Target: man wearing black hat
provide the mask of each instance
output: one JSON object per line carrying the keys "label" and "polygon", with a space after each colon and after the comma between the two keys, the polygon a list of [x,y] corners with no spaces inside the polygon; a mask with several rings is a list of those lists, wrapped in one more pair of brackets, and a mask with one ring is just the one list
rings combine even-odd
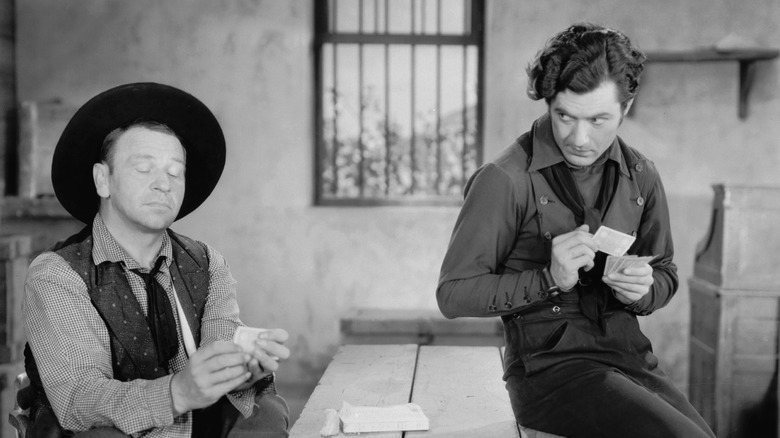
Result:
{"label": "man wearing black hat", "polygon": [[35,259],[30,266],[23,307],[29,344],[25,351],[26,369],[36,394],[29,436],[75,431],[78,436],[123,436],[141,434],[151,437],[287,436],[288,409],[274,389],[273,375],[279,360],[289,357],[284,329],[268,330],[258,336],[253,349],[245,350],[231,341],[240,323],[234,280],[223,257],[208,245],[173,232],[168,226],[196,209],[214,189],[225,164],[225,140],[216,118],[198,99],[176,88],[152,83],[136,83],[113,88],[91,99],[74,116],[62,134],[53,156],[52,177],[55,193],[66,210],[88,226]]}

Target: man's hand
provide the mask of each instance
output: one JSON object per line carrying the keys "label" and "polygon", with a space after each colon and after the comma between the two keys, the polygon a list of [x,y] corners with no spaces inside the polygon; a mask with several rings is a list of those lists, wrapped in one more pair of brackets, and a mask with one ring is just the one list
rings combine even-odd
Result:
{"label": "man's hand", "polygon": [[240,347],[230,342],[215,342],[198,349],[190,358],[189,362],[183,370],[175,374],[171,381],[171,392],[173,401],[174,417],[192,410],[209,406],[217,401],[222,396],[246,381],[251,375],[245,366],[251,359],[250,354],[243,352]]}
{"label": "man's hand", "polygon": [[289,358],[290,353],[289,349],[283,345],[288,340],[289,336],[285,330],[281,329],[270,329],[259,334],[258,338],[255,342],[255,349],[251,352],[252,356],[246,367],[251,373],[251,378],[246,382],[235,388],[241,390],[251,387],[259,380],[273,373],[278,369],[280,360]]}
{"label": "man's hand", "polygon": [[650,288],[654,281],[653,276],[653,269],[650,265],[646,264],[638,267],[626,268],[618,272],[602,277],[603,282],[611,287],[615,293],[615,297],[623,304],[630,304],[637,301],[649,292]]}
{"label": "man's hand", "polygon": [[579,278],[578,270],[583,267],[587,271],[593,268],[595,255],[599,248],[593,240],[593,235],[589,233],[589,226],[584,224],[572,231],[555,237],[552,241],[552,250],[550,272],[556,285],[564,290],[568,290],[575,286]]}

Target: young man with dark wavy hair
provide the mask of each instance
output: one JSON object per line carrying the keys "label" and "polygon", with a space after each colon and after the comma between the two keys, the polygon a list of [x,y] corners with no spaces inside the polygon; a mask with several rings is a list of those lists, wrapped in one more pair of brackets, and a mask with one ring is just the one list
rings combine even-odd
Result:
{"label": "young man with dark wavy hair", "polygon": [[[472,176],[465,187],[465,199],[442,266],[437,295],[439,306],[445,317],[502,317],[505,335],[504,377],[518,425],[569,437],[714,437],[710,428],[659,367],[650,342],[641,331],[636,316],[649,314],[668,304],[678,287],[667,201],[662,183],[654,164],[616,135],[635,98],[646,56],[621,32],[586,22],[570,26],[550,39],[528,68],[530,99],[545,99],[549,110],[532,124],[532,128]],[[594,235],[602,225],[635,238],[626,254],[649,258],[647,262],[605,273],[606,256]]]}

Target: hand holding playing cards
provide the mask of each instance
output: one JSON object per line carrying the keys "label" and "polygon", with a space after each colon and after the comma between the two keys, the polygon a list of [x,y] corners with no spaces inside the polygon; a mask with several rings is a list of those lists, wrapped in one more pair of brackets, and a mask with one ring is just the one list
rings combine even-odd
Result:
{"label": "hand holding playing cards", "polygon": [[630,304],[640,299],[649,292],[650,287],[653,283],[653,269],[649,264],[645,263],[643,265],[624,268],[602,277],[603,282],[611,287],[615,293],[615,297],[623,304]]}
{"label": "hand holding playing cards", "polygon": [[613,289],[616,298],[624,304],[630,304],[640,299],[649,292],[650,287],[653,283],[653,269],[649,264],[656,256],[649,256],[625,255],[637,237],[617,231],[605,226],[601,226],[594,235],[598,250],[609,254],[606,259],[602,281]]}
{"label": "hand holding playing cards", "polygon": [[250,354],[251,358],[247,364],[247,368],[251,373],[251,378],[246,382],[238,387],[239,390],[247,388],[253,385],[254,383],[276,371],[279,367],[279,360],[288,358],[290,354],[289,349],[283,345],[287,340],[289,336],[285,330],[281,329],[261,329],[246,327],[239,327],[234,336],[234,343],[239,346],[246,352]]}
{"label": "hand holding playing cards", "polygon": [[571,232],[557,236],[552,241],[552,250],[550,272],[556,285],[564,290],[568,290],[575,286],[579,278],[578,269],[583,268],[587,271],[593,268],[595,255],[599,248],[593,240],[593,235],[589,233],[589,225],[581,225]]}
{"label": "hand holding playing cards", "polygon": [[191,357],[184,369],[174,375],[170,383],[170,387],[173,403],[174,417],[186,412],[211,405],[222,396],[235,388],[251,377],[245,366],[251,356],[230,342],[213,342],[198,349]]}

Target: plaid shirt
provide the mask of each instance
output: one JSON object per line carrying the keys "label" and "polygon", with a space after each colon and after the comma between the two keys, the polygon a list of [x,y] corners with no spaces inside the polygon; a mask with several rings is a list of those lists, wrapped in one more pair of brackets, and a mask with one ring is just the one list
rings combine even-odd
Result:
{"label": "plaid shirt", "polygon": [[[172,412],[173,405],[170,385],[173,374],[152,380],[139,379],[124,383],[113,378],[109,332],[92,303],[85,283],[63,258],[52,252],[45,252],[36,258],[30,266],[26,283],[23,311],[27,335],[48,397],[63,427],[68,430],[80,431],[99,426],[112,426],[135,436],[160,437],[191,437],[192,416],[189,412],[174,418]],[[206,245],[209,261],[209,292],[201,323],[201,346],[217,341],[231,341],[236,327],[241,325],[236,297],[235,282],[222,255]],[[98,214],[93,221],[93,262],[97,265],[105,261],[120,262],[134,294],[145,314],[147,310],[146,290],[142,279],[129,270],[143,268],[122,249],[108,231]],[[159,256],[166,259],[156,277],[167,293],[171,303],[175,303],[169,266],[172,261],[171,238],[165,233]],[[251,416],[254,403],[254,387],[247,390],[228,394],[228,398],[245,417]],[[179,330],[180,349],[168,365],[173,373],[181,371],[189,360],[184,346],[178,312],[174,312]]]}

